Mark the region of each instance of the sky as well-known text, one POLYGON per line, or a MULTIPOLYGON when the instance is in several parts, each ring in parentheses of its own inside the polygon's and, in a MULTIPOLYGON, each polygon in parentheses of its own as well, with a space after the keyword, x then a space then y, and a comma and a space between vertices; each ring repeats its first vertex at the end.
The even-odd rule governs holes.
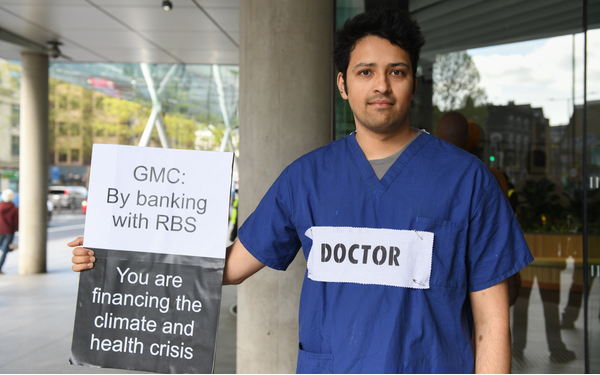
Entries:
MULTIPOLYGON (((480 85, 486 89, 488 103, 505 106, 511 100, 517 104, 530 104, 534 107, 542 107, 546 118, 550 119, 550 125, 562 125, 567 124, 572 113, 573 69, 573 35, 564 36, 469 50, 467 51, 472 57, 479 71, 481 78, 480 85)), ((587 47, 587 101, 600 100, 600 29, 588 30, 587 47)), ((575 36, 575 104, 583 104, 583 33, 575 36)))

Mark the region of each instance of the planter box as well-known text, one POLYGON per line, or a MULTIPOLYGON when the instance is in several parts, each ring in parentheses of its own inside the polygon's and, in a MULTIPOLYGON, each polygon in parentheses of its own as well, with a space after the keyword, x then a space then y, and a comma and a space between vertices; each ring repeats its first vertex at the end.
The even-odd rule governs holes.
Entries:
MULTIPOLYGON (((524 237, 535 260, 531 264, 521 271, 523 286, 530 286, 537 277, 540 288, 551 289, 560 289, 560 272, 566 268, 566 260, 570 256, 574 259, 576 268, 581 269, 583 262, 583 239, 582 234, 529 233, 524 233, 524 237)), ((590 235, 588 238, 588 261, 590 265, 599 269, 600 259, 600 235, 590 235)), ((593 277, 598 277, 597 272, 593 277)), ((578 282, 582 283, 582 279, 578 282)))
MULTIPOLYGON (((535 259, 536 265, 542 265, 551 266, 554 262, 563 263, 570 256, 574 258, 576 266, 581 267, 583 258, 583 239, 582 234, 566 234, 544 233, 524 233, 524 236, 531 252, 535 259)), ((588 259, 590 264, 600 264, 600 235, 588 235, 588 259)))

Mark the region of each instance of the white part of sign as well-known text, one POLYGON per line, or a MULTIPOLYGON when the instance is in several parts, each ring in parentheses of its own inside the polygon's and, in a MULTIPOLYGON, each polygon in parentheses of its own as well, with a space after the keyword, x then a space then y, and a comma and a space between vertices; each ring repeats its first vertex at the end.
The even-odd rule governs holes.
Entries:
POLYGON ((228 152, 194 151, 118 145, 95 144, 93 148, 84 239, 84 247, 208 257, 224 259, 228 224, 233 154, 228 152))
POLYGON ((307 263, 309 278, 316 281, 368 284, 392 286, 419 289, 428 289, 431 275, 434 234, 430 232, 412 230, 400 230, 373 228, 334 227, 310 227, 305 234, 314 241, 312 246, 307 263))

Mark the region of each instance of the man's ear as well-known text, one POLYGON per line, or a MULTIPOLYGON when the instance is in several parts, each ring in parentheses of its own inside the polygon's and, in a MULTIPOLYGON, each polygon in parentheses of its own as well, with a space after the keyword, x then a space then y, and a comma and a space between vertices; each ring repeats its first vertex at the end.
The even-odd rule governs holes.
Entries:
POLYGON ((348 95, 347 95, 345 82, 343 76, 344 75, 340 72, 339 71, 337 78, 337 85, 341 95, 343 99, 348 100, 348 95))

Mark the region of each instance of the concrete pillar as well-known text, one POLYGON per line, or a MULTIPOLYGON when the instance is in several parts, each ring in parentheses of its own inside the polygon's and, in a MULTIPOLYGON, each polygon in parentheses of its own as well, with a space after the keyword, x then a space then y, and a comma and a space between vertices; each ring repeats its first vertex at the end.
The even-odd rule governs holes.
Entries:
POLYGON ((19 275, 25 275, 46 272, 47 213, 48 141, 48 101, 49 89, 48 56, 43 54, 28 52, 22 52, 22 61, 20 131, 20 146, 19 227, 19 275))
MULTIPOLYGON (((334 23, 334 0, 245 0, 240 2, 240 199, 239 215, 242 222, 252 212, 275 179, 288 164, 300 156, 329 142, 332 134, 334 76, 333 71, 332 50, 334 23)), ((238 290, 237 373, 295 373, 298 345, 298 316, 299 296, 306 265, 302 252, 285 273, 265 268, 240 285, 238 290)))

